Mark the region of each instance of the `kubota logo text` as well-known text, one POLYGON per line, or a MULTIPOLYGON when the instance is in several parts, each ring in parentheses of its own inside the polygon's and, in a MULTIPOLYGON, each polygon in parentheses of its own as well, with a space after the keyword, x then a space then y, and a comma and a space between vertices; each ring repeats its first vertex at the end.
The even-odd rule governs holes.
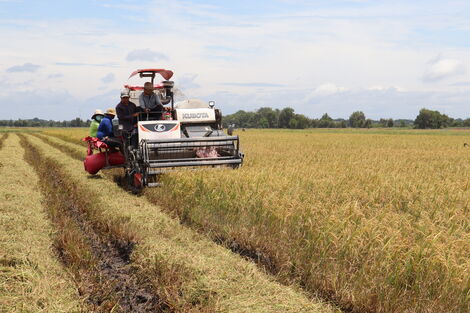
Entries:
POLYGON ((209 117, 208 113, 204 112, 205 113, 183 113, 183 118, 186 119, 196 119, 205 118, 209 118, 209 117))

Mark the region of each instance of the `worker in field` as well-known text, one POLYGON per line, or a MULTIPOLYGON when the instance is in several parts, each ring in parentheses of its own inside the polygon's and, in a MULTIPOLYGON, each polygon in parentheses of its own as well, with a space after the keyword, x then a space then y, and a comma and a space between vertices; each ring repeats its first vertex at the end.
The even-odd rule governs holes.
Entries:
POLYGON ((136 128, 138 112, 137 106, 128 99, 130 99, 129 90, 125 88, 121 93, 121 99, 120 103, 116 107, 116 111, 119 123, 123 128, 123 137, 130 139, 132 145, 136 147, 137 141, 137 135, 136 128))
POLYGON ((90 137, 97 137, 97 133, 99 125, 104 115, 101 110, 97 109, 94 113, 91 118, 91 122, 89 130, 89 133, 90 137))
POLYGON ((108 108, 106 111, 104 116, 100 123, 99 128, 98 126, 97 136, 101 141, 105 142, 108 146, 113 147, 119 147, 121 144, 121 140, 115 137, 114 134, 113 129, 113 125, 112 121, 116 115, 116 110, 113 108, 108 108))
POLYGON ((162 113, 164 109, 163 105, 158 95, 154 93, 154 88, 151 82, 146 82, 144 85, 144 89, 143 93, 139 96, 139 103, 141 108, 143 112, 148 113, 153 113, 152 116, 155 119, 162 119, 162 113))

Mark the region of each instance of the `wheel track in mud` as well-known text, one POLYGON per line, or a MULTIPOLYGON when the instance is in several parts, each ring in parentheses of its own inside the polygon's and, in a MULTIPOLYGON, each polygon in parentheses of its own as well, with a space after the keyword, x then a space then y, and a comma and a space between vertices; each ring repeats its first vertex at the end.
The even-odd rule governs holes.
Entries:
POLYGON ((140 284, 131 267, 130 255, 136 242, 125 238, 118 240, 107 238, 97 230, 87 215, 83 200, 75 187, 68 184, 61 169, 53 161, 43 157, 39 151, 27 141, 24 136, 20 135, 22 145, 25 149, 25 159, 35 170, 43 183, 41 189, 48 207, 55 208, 55 216, 51 217, 59 232, 55 246, 62 262, 74 272, 81 293, 85 294, 91 306, 98 312, 107 312, 119 309, 124 312, 169 312, 168 307, 153 293, 147 287, 140 284), (91 262, 75 260, 72 252, 67 250, 72 248, 73 240, 83 241, 91 255, 91 262), (70 234, 63 234, 65 225, 76 229, 75 237, 80 236, 83 238, 70 238, 70 234))

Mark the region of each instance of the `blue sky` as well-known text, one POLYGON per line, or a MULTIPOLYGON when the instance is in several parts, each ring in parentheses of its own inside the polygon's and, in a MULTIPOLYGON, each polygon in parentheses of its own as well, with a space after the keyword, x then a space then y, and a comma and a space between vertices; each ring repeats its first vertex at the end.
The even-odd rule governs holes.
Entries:
POLYGON ((439 110, 454 117, 470 118, 470 3, 466 1, 372 1, 364 0, 322 1, 283 0, 265 1, 163 1, 157 0, 135 1, 117 0, 49 1, 0 0, 0 100, 4 109, 0 114, 0 119, 22 118, 70 119, 79 116, 87 119, 96 108, 105 109, 118 103, 120 90, 133 70, 146 67, 174 69, 174 82, 188 97, 215 101, 225 114, 268 106, 280 108, 288 106, 310 117, 319 117, 326 112, 331 116, 347 118, 353 111, 362 110, 370 118, 414 118, 421 107, 439 110))

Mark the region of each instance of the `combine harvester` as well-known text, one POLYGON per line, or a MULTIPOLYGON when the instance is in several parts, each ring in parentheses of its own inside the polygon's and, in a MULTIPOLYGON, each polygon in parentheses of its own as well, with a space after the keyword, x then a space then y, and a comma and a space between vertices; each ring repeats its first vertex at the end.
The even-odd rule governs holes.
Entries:
MULTIPOLYGON (((149 78, 157 94, 164 105, 168 104, 172 105, 167 111, 152 113, 139 113, 137 120, 137 129, 133 131, 134 140, 131 140, 131 134, 122 131, 122 125, 116 125, 114 130, 115 136, 122 139, 122 147, 118 151, 111 149, 103 142, 96 138, 87 137, 82 139, 88 143, 88 154, 84 162, 85 170, 91 174, 96 174, 99 170, 119 167, 123 167, 128 185, 132 190, 137 191, 145 187, 152 187, 159 186, 158 176, 165 172, 181 168, 212 168, 225 167, 238 168, 242 164, 244 155, 240 150, 238 136, 228 136, 223 132, 221 123, 222 117, 220 110, 214 108, 215 102, 206 103, 200 100, 186 100, 174 103, 174 82, 169 80, 173 75, 172 71, 161 69, 141 69, 132 73, 129 78, 138 75, 142 78, 149 78), (157 74, 161 75, 165 80, 155 86, 154 80, 157 74), (164 119, 155 120, 155 115, 161 115, 164 119)), ((139 106, 139 97, 143 90, 143 84, 138 86, 124 85, 129 90, 130 100, 139 106)))

